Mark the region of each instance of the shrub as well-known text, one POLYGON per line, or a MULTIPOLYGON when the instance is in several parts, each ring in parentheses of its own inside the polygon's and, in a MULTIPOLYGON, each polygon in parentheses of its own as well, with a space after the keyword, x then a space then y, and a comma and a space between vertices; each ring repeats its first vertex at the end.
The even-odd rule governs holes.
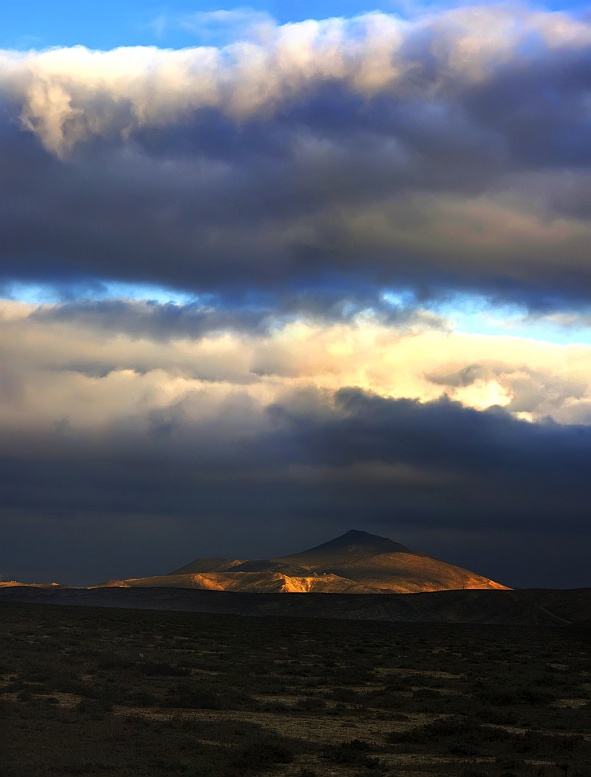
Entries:
POLYGON ((321 756, 327 761, 334 764, 344 765, 363 766, 370 769, 377 769, 380 765, 379 759, 370 757, 367 752, 372 748, 367 742, 359 739, 355 739, 335 745, 327 745, 322 751, 321 756))
POLYGON ((257 773, 276 764, 291 763, 294 759, 294 753, 280 737, 269 734, 254 737, 249 741, 239 746, 235 752, 231 755, 227 766, 224 770, 225 777, 240 777, 246 774, 257 773))
POLYGON ((312 712, 325 709, 326 703, 324 700, 317 697, 307 697, 302 699, 298 699, 292 707, 295 710, 307 712, 312 712))
POLYGON ((84 698, 79 702, 76 708, 80 713, 94 720, 102 720, 112 711, 113 707, 112 703, 97 699, 84 698))
POLYGON ((150 677, 167 676, 187 676, 190 674, 190 670, 185 667, 175 666, 165 662, 160 662, 150 661, 140 664, 138 667, 138 671, 142 674, 150 677))
POLYGON ((214 692, 208 690, 194 689, 186 689, 178 692, 168 697, 165 701, 166 706, 194 709, 199 709, 220 710, 224 708, 220 695, 214 692))

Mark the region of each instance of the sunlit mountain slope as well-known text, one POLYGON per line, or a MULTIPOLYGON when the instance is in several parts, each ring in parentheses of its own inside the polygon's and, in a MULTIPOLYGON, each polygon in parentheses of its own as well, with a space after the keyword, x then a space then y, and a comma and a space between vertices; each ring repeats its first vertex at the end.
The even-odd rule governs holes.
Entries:
POLYGON ((413 551, 391 540, 361 531, 352 530, 337 538, 305 551, 281 558, 240 561, 222 558, 200 558, 165 576, 108 581, 99 587, 150 587, 185 588, 254 593, 384 593, 411 593, 466 589, 506 589, 506 586, 472 572, 413 551))

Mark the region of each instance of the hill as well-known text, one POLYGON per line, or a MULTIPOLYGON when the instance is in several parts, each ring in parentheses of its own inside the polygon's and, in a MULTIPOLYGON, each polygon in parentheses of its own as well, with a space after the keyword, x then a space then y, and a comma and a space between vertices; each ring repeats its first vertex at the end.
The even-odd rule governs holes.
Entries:
POLYGON ((411 593, 472 589, 507 590, 506 586, 475 573, 430 557, 424 553, 412 551, 391 539, 356 530, 352 530, 339 537, 307 550, 279 558, 248 560, 221 558, 200 558, 164 576, 106 581, 97 587, 168 587, 256 593, 321 593, 378 594, 411 593))

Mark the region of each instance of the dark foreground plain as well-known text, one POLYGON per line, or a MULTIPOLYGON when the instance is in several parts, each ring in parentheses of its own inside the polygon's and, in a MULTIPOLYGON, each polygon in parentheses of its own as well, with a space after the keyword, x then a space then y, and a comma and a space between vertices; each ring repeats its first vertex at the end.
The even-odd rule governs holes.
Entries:
POLYGON ((254 593, 145 587, 137 588, 75 588, 54 585, 50 586, 0 585, 0 601, 121 608, 149 609, 256 616, 270 616, 318 618, 341 618, 349 620, 381 620, 410 622, 503 624, 508 625, 591 625, 591 589, 453 590, 408 594, 375 595, 330 593, 254 593))
POLYGON ((235 777, 263 774, 273 777, 379 777, 385 775, 412 777, 591 777, 591 633, 589 628, 460 624, 431 624, 241 616, 124 609, 64 607, 2 602, 0 608, 0 777, 60 777, 64 775, 235 777))

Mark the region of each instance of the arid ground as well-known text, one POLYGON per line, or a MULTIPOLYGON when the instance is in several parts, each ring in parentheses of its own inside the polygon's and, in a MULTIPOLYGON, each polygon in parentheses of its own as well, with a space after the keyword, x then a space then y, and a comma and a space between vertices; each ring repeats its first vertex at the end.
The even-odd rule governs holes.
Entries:
POLYGON ((59 777, 63 775, 231 777, 265 774, 271 777, 378 777, 382 775, 476 777, 591 777, 591 633, 589 629, 445 624, 428 624, 241 616, 52 606, 1 602, 0 607, 0 777, 59 777))

